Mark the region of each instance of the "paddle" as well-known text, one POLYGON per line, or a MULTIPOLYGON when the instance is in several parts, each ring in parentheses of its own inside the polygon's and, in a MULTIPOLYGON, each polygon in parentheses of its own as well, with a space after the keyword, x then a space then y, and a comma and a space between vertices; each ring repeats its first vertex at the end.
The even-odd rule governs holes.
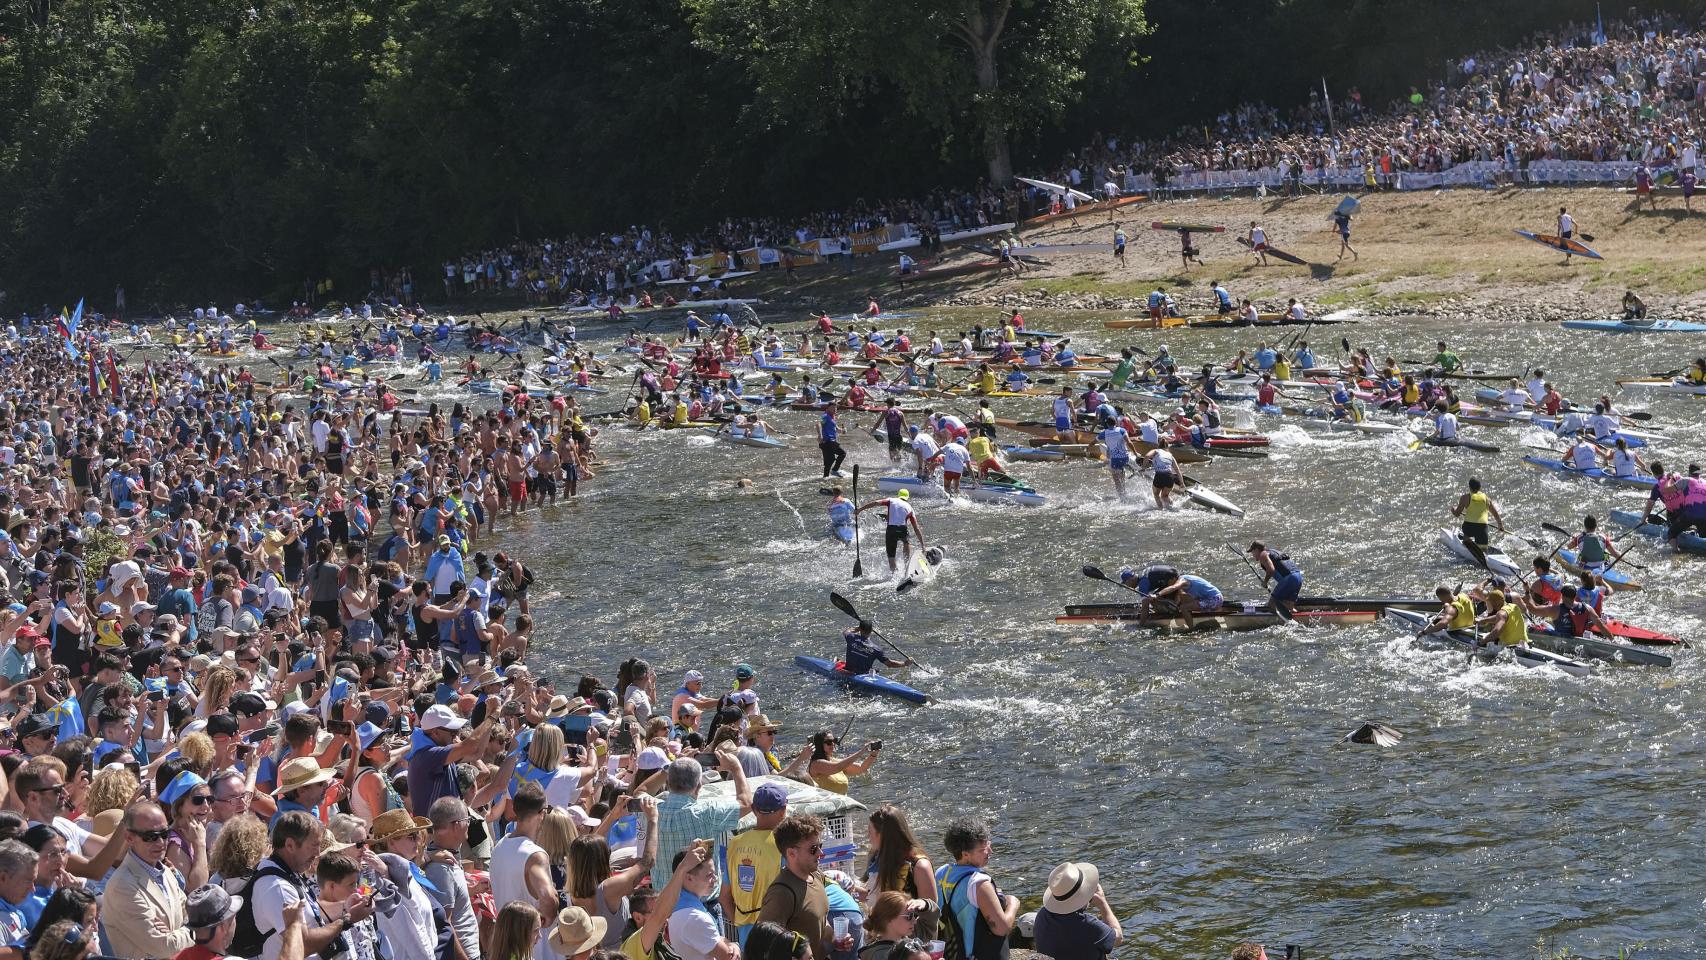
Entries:
MULTIPOLYGON (((1226 547, 1239 555, 1242 561, 1258 582, 1260 589, 1268 590, 1267 578, 1262 575, 1260 570, 1251 562, 1248 555, 1245 551, 1241 551, 1231 543, 1223 542, 1226 547)), ((1283 619, 1289 620, 1293 618, 1288 615, 1276 604, 1271 604, 1273 612, 1283 619)))
POLYGON ((853 495, 852 500, 855 511, 854 522, 854 529, 856 553, 856 557, 852 575, 856 579, 862 577, 863 573, 862 556, 862 548, 857 517, 858 499, 858 489, 860 469, 857 463, 853 467, 852 475, 853 483, 853 495))
POLYGON ((1107 582, 1143 595, 1137 588, 1126 584, 1114 578, 1107 576, 1099 567, 1092 565, 1086 565, 1081 568, 1082 575, 1090 578, 1107 582))
MULTIPOLYGON (((832 605, 856 621, 867 622, 844 596, 832 591, 831 596, 832 605)), ((915 666, 923 666, 885 636, 873 628, 872 633, 903 656, 912 661, 915 666)))

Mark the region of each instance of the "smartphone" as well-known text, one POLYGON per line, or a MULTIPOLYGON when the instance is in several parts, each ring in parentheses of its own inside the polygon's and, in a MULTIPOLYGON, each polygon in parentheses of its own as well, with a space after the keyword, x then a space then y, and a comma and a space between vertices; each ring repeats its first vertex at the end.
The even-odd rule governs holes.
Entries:
POLYGON ((147 695, 147 699, 152 702, 158 702, 164 700, 165 694, 163 690, 150 690, 147 695))
POLYGON ((883 746, 883 743, 881 739, 872 741, 868 744, 868 748, 873 752, 877 752, 881 750, 883 746))
POLYGON ((264 726, 243 736, 246 743, 259 743, 269 738, 277 736, 281 729, 278 724, 274 723, 264 726))

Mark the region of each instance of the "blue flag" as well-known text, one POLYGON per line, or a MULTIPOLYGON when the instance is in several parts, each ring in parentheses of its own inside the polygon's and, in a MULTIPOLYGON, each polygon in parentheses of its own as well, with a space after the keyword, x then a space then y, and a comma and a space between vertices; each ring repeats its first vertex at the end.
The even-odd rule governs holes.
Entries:
POLYGON ((69 738, 83 735, 87 730, 81 707, 75 697, 67 697, 46 711, 59 722, 58 737, 61 741, 69 738))

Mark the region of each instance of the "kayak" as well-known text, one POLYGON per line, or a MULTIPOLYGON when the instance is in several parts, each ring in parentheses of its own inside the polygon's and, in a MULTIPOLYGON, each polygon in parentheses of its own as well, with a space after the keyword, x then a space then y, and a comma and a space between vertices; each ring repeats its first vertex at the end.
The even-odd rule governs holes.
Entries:
MULTIPOLYGON (((1143 620, 1140 614, 1103 614, 1081 615, 1066 614, 1055 617, 1054 622, 1061 625, 1118 626, 1128 629, 1149 629, 1164 633, 1259 630, 1286 623, 1286 618, 1270 609, 1248 606, 1237 608, 1223 606, 1218 613, 1197 615, 1188 627, 1183 617, 1166 617, 1143 620)), ((1343 627, 1372 623, 1379 617, 1376 611, 1348 611, 1344 610, 1310 611, 1299 610, 1292 618, 1293 622, 1308 626, 1326 626, 1343 627)))
POLYGON ((835 680, 844 686, 859 692, 889 696, 921 705, 932 703, 935 699, 913 687, 875 673, 851 674, 836 667, 831 661, 818 657, 800 655, 794 658, 795 665, 807 671, 835 680))
POLYGON ((1167 329, 1186 326, 1188 318, 1182 317, 1163 317, 1158 319, 1145 316, 1141 317, 1109 320, 1103 322, 1103 329, 1167 329))
POLYGON ((1602 616, 1611 636, 1631 643, 1647 645, 1687 645, 1681 638, 1618 620, 1602 616))
MULTIPOLYGON (((989 482, 978 484, 968 478, 963 480, 959 495, 974 502, 996 503, 1032 507, 1039 507, 1048 504, 1045 496, 1028 487, 989 482)), ((911 495, 938 498, 947 497, 943 488, 935 483, 927 482, 915 476, 883 476, 877 482, 878 490, 885 493, 895 493, 904 489, 909 491, 911 495)))
POLYGON ((1479 560, 1461 538, 1458 531, 1447 528, 1441 528, 1438 540, 1439 544, 1456 556, 1474 565, 1482 567, 1499 576, 1507 578, 1514 578, 1521 575, 1523 571, 1513 562, 1507 554, 1496 546, 1491 545, 1481 548, 1486 561, 1479 560))
POLYGON ((1706 324, 1677 320, 1660 319, 1640 320, 1568 320, 1561 323, 1562 328, 1607 332, 1630 333, 1706 333, 1706 324))
MULTIPOLYGON (((1562 654, 1529 646, 1502 647, 1495 642, 1483 641, 1477 644, 1473 632, 1461 630, 1452 631, 1436 630, 1424 636, 1446 642, 1465 650, 1473 650, 1476 656, 1490 661, 1497 658, 1504 649, 1509 649, 1513 659, 1518 665, 1529 669, 1552 666, 1578 677, 1586 677, 1594 671, 1591 665, 1562 654)), ((1418 629, 1430 622, 1432 617, 1409 610, 1394 609, 1387 611, 1386 616, 1418 629)))
MULTIPOLYGON (((1600 577, 1620 593, 1641 591, 1642 586, 1627 573, 1614 567, 1600 572, 1600 577)), ((1554 555, 1570 573, 1580 575, 1583 569, 1577 564, 1578 556, 1576 551, 1560 547, 1554 555)))
POLYGON ((1620 387, 1627 390, 1647 390, 1687 395, 1706 396, 1706 384, 1691 383, 1684 380, 1664 378, 1638 378, 1618 381, 1620 387))
POLYGON ((1620 478, 1597 467, 1584 470, 1577 469, 1559 460, 1533 456, 1524 456, 1523 462, 1539 469, 1547 470, 1561 474, 1581 477, 1615 485, 1647 490, 1652 489, 1657 481, 1650 477, 1620 478))
POLYGON ((855 527, 853 523, 831 523, 831 533, 835 538, 845 545, 853 544, 855 537, 855 527))
POLYGON ((740 445, 772 449, 781 449, 787 446, 781 439, 770 437, 754 437, 746 435, 737 435, 730 433, 721 433, 720 438, 740 445))
POLYGON ((1460 437, 1448 440, 1437 436, 1421 437, 1421 442, 1432 446, 1461 448, 1482 452, 1496 453, 1500 452, 1500 447, 1493 445, 1460 437))
POLYGON ((1604 259, 1599 253, 1572 238, 1565 238, 1554 235, 1539 234, 1529 231, 1519 229, 1514 231, 1519 236, 1567 255, 1573 255, 1598 260, 1604 259))
MULTIPOLYGON (((1613 521, 1638 533, 1661 540, 1667 539, 1668 529, 1667 525, 1651 521, 1643 522, 1641 513, 1627 510, 1612 510, 1610 516, 1613 521)), ((1684 552, 1706 557, 1706 537, 1691 531, 1682 534, 1678 539, 1678 547, 1684 552)))
MULTIPOLYGON (((1394 608, 1425 610, 1436 610, 1441 603, 1435 598, 1372 597, 1301 597, 1295 602, 1298 611, 1322 611, 1379 612, 1394 608)), ((1142 607, 1135 603, 1090 603, 1086 604, 1070 604, 1065 607, 1065 614, 1076 616, 1138 616, 1142 607)), ((1252 608, 1264 606, 1265 601, 1228 601, 1227 606, 1252 608)))
POLYGON ((1556 634, 1550 626, 1540 626, 1530 623, 1528 627, 1530 646, 1538 649, 1579 658, 1634 665, 1668 667, 1672 666, 1672 657, 1608 640, 1590 637, 1573 637, 1556 634))
POLYGON ((1275 412, 1287 414, 1297 418, 1297 423, 1305 429, 1322 430, 1332 432, 1393 433, 1404 431, 1405 427, 1399 425, 1369 421, 1336 420, 1324 415, 1324 411, 1314 408, 1303 408, 1287 405, 1275 408, 1263 408, 1262 412, 1268 413, 1275 412))
POLYGON ((1191 501, 1210 510, 1242 518, 1247 512, 1193 478, 1179 474, 1180 484, 1186 495, 1191 501))
POLYGON ((1034 447, 1014 446, 1008 445, 1001 448, 1004 453, 1010 458, 1017 461, 1034 462, 1049 462, 1065 460, 1071 455, 1061 450, 1034 447))

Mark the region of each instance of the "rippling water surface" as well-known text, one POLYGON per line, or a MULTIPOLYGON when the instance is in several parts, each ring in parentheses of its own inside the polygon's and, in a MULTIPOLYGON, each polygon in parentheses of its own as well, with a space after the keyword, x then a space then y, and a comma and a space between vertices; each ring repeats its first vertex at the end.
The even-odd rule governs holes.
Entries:
MULTIPOLYGON (((1474 576, 1433 543, 1469 475, 1480 476, 1515 530, 1551 542, 1540 521, 1575 529, 1581 513, 1640 506, 1639 495, 1535 473, 1518 460, 1535 432, 1465 429, 1506 448, 1501 455, 1406 447, 1393 437, 1328 437, 1262 420, 1275 439, 1270 460, 1222 460, 1190 470, 1250 513, 1242 519, 1114 502, 1104 468, 1081 461, 1016 467, 1053 501, 1037 511, 916 500, 928 536, 951 552, 935 581, 900 597, 883 577, 879 526, 866 526, 865 580, 851 581, 852 553, 827 538, 811 417, 780 412, 774 424, 799 436, 785 452, 748 449, 692 433, 606 430, 598 444, 608 463, 589 497, 528 517, 509 538, 540 572, 541 665, 565 681, 584 668, 608 679, 623 656, 644 655, 672 682, 691 666, 722 682, 739 660, 756 664, 765 711, 787 721, 786 741, 852 720, 849 742, 884 738, 883 760, 853 788, 865 802, 898 801, 938 859, 944 824, 965 813, 996 822, 995 877, 1034 907, 1052 865, 1067 858, 1096 860, 1136 955, 1222 957, 1239 938, 1306 944, 1309 957, 1531 957, 1537 937, 1594 956, 1645 943, 1641 956, 1698 956, 1706 927, 1702 896, 1702 653, 1679 649, 1674 670, 1607 667, 1588 680, 1506 666, 1467 666, 1463 657, 1421 647, 1389 621, 1340 631, 1297 628, 1175 638, 1054 625, 1063 603, 1123 599, 1119 589, 1081 577, 1079 569, 1165 560, 1210 579, 1231 596, 1255 595, 1253 576, 1226 544, 1266 539, 1303 563, 1307 594, 1418 595, 1474 576), (941 701, 925 709, 846 695, 791 666, 796 652, 836 656, 846 621, 827 600, 839 589, 926 666, 903 676, 941 701), (1408 734, 1395 750, 1335 743, 1363 718, 1382 718, 1408 734)), ((1676 367, 1706 348, 1706 338, 1609 336, 1534 324, 1447 329, 1424 320, 1379 320, 1312 331, 1320 355, 1341 335, 1399 357, 1429 357, 1439 336, 1486 370, 1543 366, 1570 398, 1611 390, 1613 378, 1676 367)), ((1632 551, 1647 590, 1613 601, 1618 616, 1687 636, 1703 636, 1702 559, 1668 557, 1647 540, 1632 551)), ((1230 356, 1262 335, 1229 330, 1104 335, 1094 314, 1033 317, 1033 326, 1081 331, 1080 345, 1168 344, 1186 365, 1230 356)), ((1705 403, 1623 394, 1626 409, 1650 409, 1676 438, 1659 448, 1666 460, 1706 459, 1705 403)), ((887 465, 883 448, 853 428, 848 461, 864 465, 863 497, 887 465)), ((1005 400, 1003 415, 1043 415, 1047 400, 1005 400)), ((915 318, 908 327, 953 326, 915 318)))

